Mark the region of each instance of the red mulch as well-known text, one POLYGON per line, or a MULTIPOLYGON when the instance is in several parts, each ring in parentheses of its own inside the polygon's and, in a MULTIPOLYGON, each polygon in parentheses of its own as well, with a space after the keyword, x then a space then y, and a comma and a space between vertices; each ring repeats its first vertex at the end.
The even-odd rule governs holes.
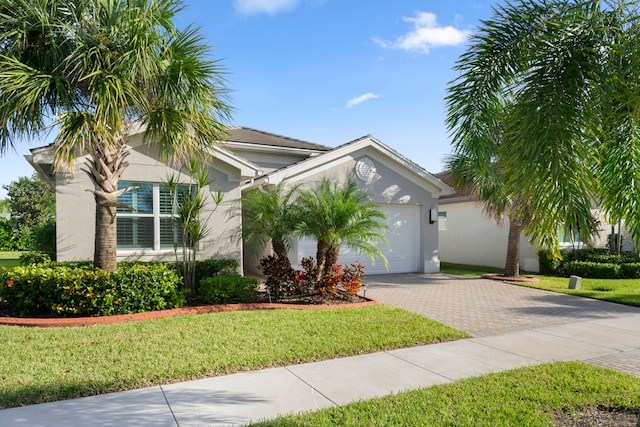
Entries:
POLYGON ((35 327, 84 326, 119 323, 130 321, 138 321, 189 314, 197 314, 244 310, 262 310, 285 309, 295 310, 349 308, 362 307, 380 304, 376 301, 360 297, 360 302, 350 302, 336 301, 336 303, 312 304, 290 303, 271 303, 265 302, 192 306, 174 309, 131 314, 97 317, 55 318, 30 318, 0 317, 0 325, 7 325, 35 327))
POLYGON ((488 279, 501 281, 518 282, 539 282, 538 278, 524 276, 512 277, 496 274, 486 274, 481 277, 488 279))

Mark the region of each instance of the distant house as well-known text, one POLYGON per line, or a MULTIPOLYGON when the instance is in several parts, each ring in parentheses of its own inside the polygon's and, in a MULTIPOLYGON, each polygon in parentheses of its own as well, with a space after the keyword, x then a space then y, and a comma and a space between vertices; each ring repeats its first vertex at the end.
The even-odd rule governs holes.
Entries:
MULTIPOLYGON (((339 262, 362 261, 368 273, 421 272, 439 272, 438 226, 435 217, 440 196, 452 192, 451 188, 433 175, 373 137, 366 136, 335 148, 244 127, 231 127, 226 140, 211 151, 210 177, 214 179, 210 191, 222 190, 225 202, 240 198, 243 192, 258 186, 299 183, 313 187, 324 177, 342 183, 350 179, 356 181, 386 213, 389 227, 388 242, 379 246, 391 264, 388 271, 380 261, 373 265, 366 257, 344 250, 339 262)), ((136 187, 126 194, 126 203, 137 209, 117 211, 118 260, 171 260, 175 258, 171 228, 171 211, 167 207, 167 191, 163 184, 170 174, 179 174, 181 181, 187 185, 190 181, 188 176, 159 161, 153 151, 143 145, 140 134, 131 136, 129 143, 131 155, 127 158, 129 165, 121 179, 121 185, 136 187)), ((33 149, 27 159, 45 180, 52 184, 56 191, 57 236, 57 256, 60 261, 93 259, 93 248, 95 204, 91 193, 92 185, 85 173, 64 171, 53 173, 53 157, 47 146, 33 149)), ((198 248, 200 258, 227 257, 238 259, 247 273, 257 272, 258 257, 243 251, 243 242, 233 237, 232 231, 241 225, 241 218, 227 216, 227 205, 216 206, 210 203, 205 216, 206 226, 210 231, 198 248)), ((314 242, 301 239, 292 251, 292 263, 297 263, 305 256, 315 256, 314 242)), ((77 159, 78 167, 82 166, 84 158, 77 159)))
MULTIPOLYGON (((504 269, 506 260, 509 222, 505 216, 504 223, 500 224, 484 212, 481 202, 475 196, 458 191, 440 198, 438 227, 439 229, 440 259, 445 262, 496 267, 504 269)), ((564 234, 558 236, 561 248, 606 247, 611 228, 600 211, 594 208, 592 212, 599 222, 599 233, 588 242, 584 242, 581 236, 572 236, 564 234)), ((539 263, 535 245, 531 244, 523 233, 520 243, 520 270, 530 272, 539 272, 539 263)), ((448 182, 447 172, 435 174, 444 181, 448 182)), ((627 240, 623 249, 631 249, 627 240)))

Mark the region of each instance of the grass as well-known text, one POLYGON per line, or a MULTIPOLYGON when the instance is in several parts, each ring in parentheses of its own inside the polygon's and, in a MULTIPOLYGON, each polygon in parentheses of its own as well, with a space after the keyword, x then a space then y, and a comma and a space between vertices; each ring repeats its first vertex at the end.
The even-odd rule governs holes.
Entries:
MULTIPOLYGON (((577 290, 568 289, 569 278, 555 276, 535 274, 527 274, 525 275, 538 278, 540 282, 534 283, 529 282, 523 283, 519 282, 514 284, 540 289, 623 304, 627 305, 640 307, 640 279, 595 279, 583 278, 581 281, 581 288, 577 290)), ((445 273, 473 277, 480 277, 484 274, 489 273, 502 273, 503 270, 492 267, 475 266, 446 263, 441 263, 441 271, 445 273)))
POLYGON ((361 308, 297 311, 282 310, 264 311, 243 311, 185 316, 119 324, 77 328, 24 328, 8 326, 0 327, 1 356, 0 361, 0 409, 174 382, 247 370, 278 366, 451 340, 466 337, 466 333, 403 310, 379 305, 361 308))
POLYGON ((19 258, 22 252, 10 251, 0 251, 0 268, 4 267, 5 268, 9 269, 19 265, 19 258))
POLYGON ((634 376, 574 362, 566 362, 528 367, 402 393, 304 414, 279 418, 253 425, 290 427, 295 426, 418 426, 554 426, 555 411, 573 413, 578 409, 600 405, 606 408, 613 408, 637 412, 640 408, 640 379, 634 376))

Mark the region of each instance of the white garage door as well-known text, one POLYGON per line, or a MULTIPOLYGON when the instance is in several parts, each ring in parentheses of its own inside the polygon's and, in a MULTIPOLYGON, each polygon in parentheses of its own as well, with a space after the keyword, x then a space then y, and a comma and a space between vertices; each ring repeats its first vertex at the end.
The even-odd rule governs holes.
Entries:
MULTIPOLYGON (((387 270, 383 262, 377 259, 374 265, 367 256, 355 253, 347 247, 341 248, 338 263, 343 264, 350 264, 359 261, 364 267, 365 274, 407 273, 419 271, 420 247, 420 207, 413 205, 380 205, 386 216, 386 221, 390 231, 385 232, 388 242, 379 242, 379 247, 389 262, 389 270, 387 270)), ((316 241, 311 239, 303 238, 298 241, 296 250, 298 265, 302 258, 310 256, 315 258, 316 252, 316 241)))

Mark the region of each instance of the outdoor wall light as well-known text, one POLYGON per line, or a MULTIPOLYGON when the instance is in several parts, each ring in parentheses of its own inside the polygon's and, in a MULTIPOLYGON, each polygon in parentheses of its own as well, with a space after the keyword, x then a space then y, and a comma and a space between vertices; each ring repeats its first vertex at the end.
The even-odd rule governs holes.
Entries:
POLYGON ((436 207, 434 207, 429 210, 429 220, 430 224, 432 224, 436 222, 438 218, 438 208, 436 207))

